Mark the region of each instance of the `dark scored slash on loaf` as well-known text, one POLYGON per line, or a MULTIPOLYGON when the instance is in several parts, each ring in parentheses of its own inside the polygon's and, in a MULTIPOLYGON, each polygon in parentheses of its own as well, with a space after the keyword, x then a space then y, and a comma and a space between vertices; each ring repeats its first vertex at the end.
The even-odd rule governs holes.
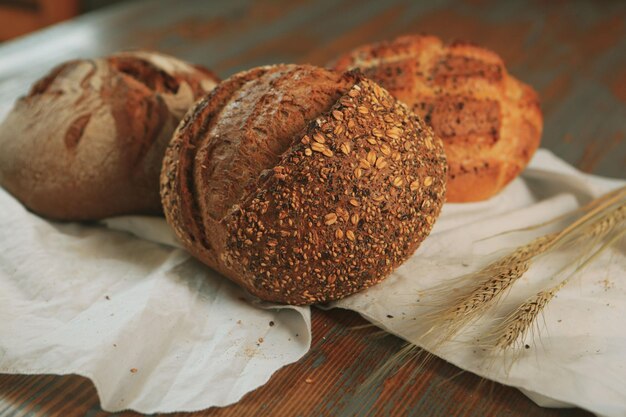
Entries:
POLYGON ((426 121, 443 141, 449 164, 447 202, 461 202, 483 200, 497 193, 523 170, 539 145, 542 129, 542 118, 537 95, 533 89, 508 74, 501 58, 489 50, 464 42, 445 43, 433 36, 403 36, 391 41, 362 46, 339 58, 333 67, 338 70, 360 68, 366 76, 377 82, 426 121))
POLYGON ((421 120, 376 84, 353 72, 341 73, 308 66, 282 65, 255 69, 238 74, 221 84, 189 113, 177 131, 166 155, 162 177, 162 198, 167 219, 187 248, 200 259, 262 299, 292 304, 308 304, 338 299, 375 284, 411 255, 430 231, 444 200, 447 165, 441 142, 421 120))

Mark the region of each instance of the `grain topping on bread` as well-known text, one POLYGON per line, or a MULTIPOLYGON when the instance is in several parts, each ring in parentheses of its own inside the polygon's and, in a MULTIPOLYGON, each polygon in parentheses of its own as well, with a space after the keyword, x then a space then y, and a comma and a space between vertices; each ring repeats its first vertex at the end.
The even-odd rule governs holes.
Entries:
POLYGON ((410 255, 428 234, 439 212, 445 191, 446 162, 441 143, 427 126, 376 84, 353 72, 341 73, 309 66, 281 65, 253 69, 226 80, 187 114, 176 133, 164 160, 161 191, 166 217, 185 246, 200 259, 262 299, 293 304, 308 304, 341 298, 379 282, 410 255))

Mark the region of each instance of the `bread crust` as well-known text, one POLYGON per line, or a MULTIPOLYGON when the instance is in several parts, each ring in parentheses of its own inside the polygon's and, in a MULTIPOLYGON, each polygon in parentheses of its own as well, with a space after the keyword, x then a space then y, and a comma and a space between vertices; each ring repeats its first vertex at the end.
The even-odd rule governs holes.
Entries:
POLYGON ((163 153, 178 123, 195 100, 213 88, 219 80, 210 71, 197 68, 175 58, 154 52, 137 51, 121 53, 99 59, 70 61, 60 65, 33 85, 28 95, 19 99, 0 127, 0 184, 31 210, 45 217, 60 220, 93 220, 121 214, 160 214, 159 179, 163 153))
POLYGON ((401 36, 392 41, 364 45, 344 55, 330 65, 337 70, 361 69, 365 75, 387 89, 393 96, 407 104, 413 111, 431 125, 435 133, 443 140, 449 164, 447 202, 467 202, 487 199, 498 192, 524 169, 539 145, 543 123, 538 96, 532 88, 509 75, 501 58, 491 51, 466 42, 454 42, 446 45, 438 37, 423 35, 401 36))
POLYGON ((257 68, 238 74, 223 82, 189 112, 177 130, 167 151, 162 172, 161 191, 166 219, 186 248, 205 263, 264 300, 292 304, 309 304, 334 300, 364 289, 380 281, 412 254, 431 229, 443 203, 447 167, 441 142, 423 122, 376 84, 354 72, 338 73, 310 66, 280 65, 257 68), (246 114, 237 109, 246 97, 254 99, 246 102, 246 114), (251 146, 255 151, 247 155, 242 151, 251 146), (273 147, 268 154, 257 151, 273 147), (233 175, 233 169, 246 175, 233 175), (235 178, 240 186, 233 187, 235 178))

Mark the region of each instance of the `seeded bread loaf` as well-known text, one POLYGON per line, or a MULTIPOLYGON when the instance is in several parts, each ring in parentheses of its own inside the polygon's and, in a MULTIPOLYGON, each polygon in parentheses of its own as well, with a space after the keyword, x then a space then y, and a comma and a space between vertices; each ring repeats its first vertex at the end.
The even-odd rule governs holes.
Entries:
POLYGON ((353 72, 341 73, 310 66, 281 65, 256 68, 236 75, 221 83, 189 112, 179 126, 165 156, 161 180, 161 192, 166 219, 186 248, 200 260, 264 300, 293 304, 308 304, 338 299, 375 284, 411 255, 429 233, 443 203, 447 165, 441 142, 423 122, 376 84, 353 72))
POLYGON ((165 149, 178 123, 195 100, 213 88, 219 80, 211 72, 163 54, 139 51, 117 54, 101 59, 71 61, 58 66, 34 85, 28 95, 19 99, 0 128, 0 184, 31 210, 45 217, 62 220, 92 220, 115 215, 135 213, 157 214, 162 212, 159 195, 159 175, 165 149))
POLYGON ((458 42, 446 45, 438 38, 431 36, 404 36, 391 41, 362 46, 338 59, 332 67, 342 71, 353 68, 360 68, 364 74, 384 87, 395 97, 405 103, 428 123, 443 141, 449 165, 447 192, 447 202, 466 202, 486 199, 497 193, 523 170, 539 145, 542 129, 542 116, 537 95, 532 88, 509 75, 501 58, 491 51, 466 43, 458 42))

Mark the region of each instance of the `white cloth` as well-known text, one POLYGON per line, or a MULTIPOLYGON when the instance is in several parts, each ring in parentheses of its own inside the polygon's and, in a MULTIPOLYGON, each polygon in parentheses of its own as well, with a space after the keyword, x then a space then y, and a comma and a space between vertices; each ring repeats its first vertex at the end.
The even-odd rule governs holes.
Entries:
MULTIPOLYGON (((235 286, 192 259, 178 248, 163 219, 132 217, 111 219, 103 223, 108 227, 50 223, 31 214, 0 189, 0 372, 28 374, 44 373, 85 375, 95 383, 104 410, 115 411, 129 408, 143 413, 189 411, 234 403, 246 393, 266 382, 275 370, 302 357, 310 347, 311 331, 309 308, 279 307, 254 301, 235 286)), ((520 389, 541 405, 576 405, 605 416, 626 416, 626 248, 620 247, 599 258, 553 300, 544 313, 546 327, 540 343, 525 351, 507 373, 502 367, 487 366, 468 344, 435 353, 463 368, 520 389)), ((479 267, 488 253, 497 248, 512 247, 528 240, 534 232, 508 234, 480 241, 499 232, 546 221, 626 182, 583 175, 546 151, 540 150, 523 176, 490 201, 446 206, 432 233, 415 255, 382 284, 331 305, 353 310, 400 337, 410 338, 419 328, 420 307, 417 298, 430 286, 479 267)), ((506 300, 520 300, 542 285, 544 263, 532 268, 506 300)))
MULTIPOLYGON (((146 413, 200 410, 212 406, 222 406, 236 402, 246 393, 265 383, 276 370, 301 358, 310 349, 311 331, 309 308, 276 307, 252 301, 241 289, 194 260, 182 250, 138 239, 130 234, 95 226, 51 223, 32 215, 0 188, 0 373, 39 374, 80 374, 94 381, 103 409, 110 411, 131 409, 146 413)), ((157 241, 173 242, 163 219, 127 218, 110 221, 115 226, 123 225, 157 241)))

